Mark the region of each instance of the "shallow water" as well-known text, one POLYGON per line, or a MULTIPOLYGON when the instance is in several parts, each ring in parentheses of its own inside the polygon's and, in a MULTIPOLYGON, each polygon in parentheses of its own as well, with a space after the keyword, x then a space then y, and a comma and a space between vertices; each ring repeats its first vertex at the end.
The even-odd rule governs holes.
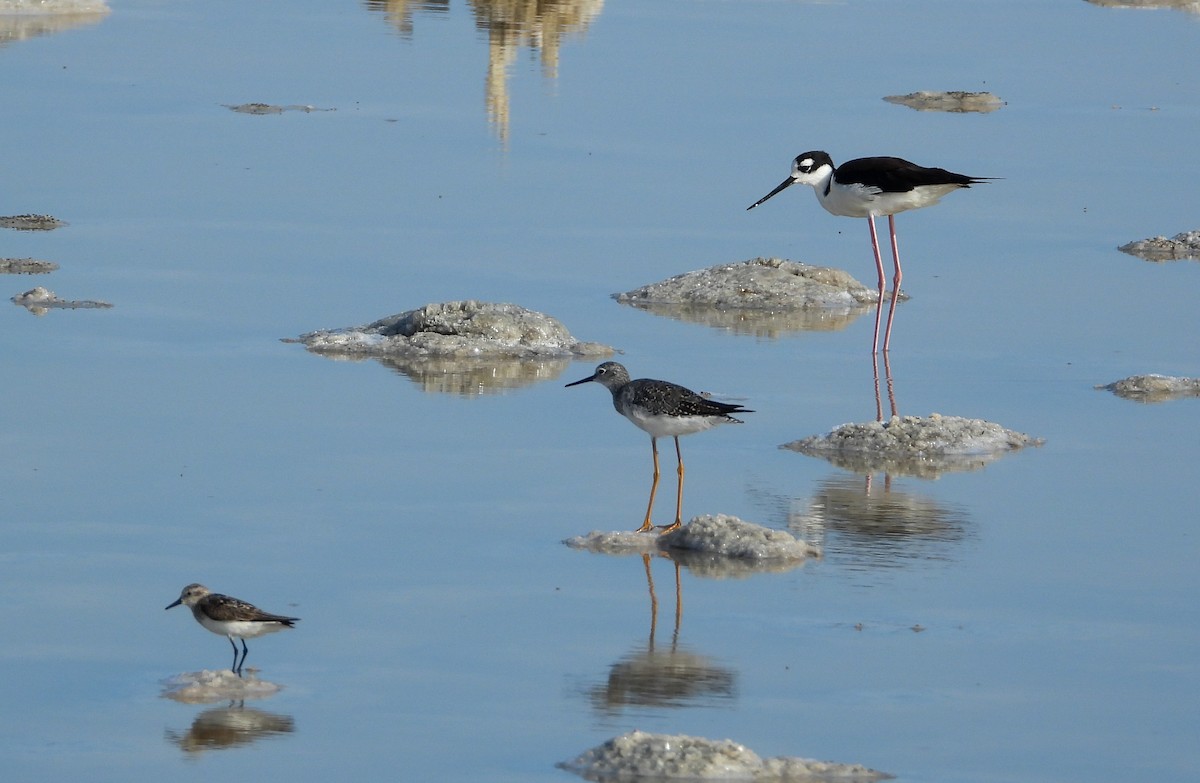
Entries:
MULTIPOLYGON (((1196 262, 1150 264, 1115 250, 1129 240, 1196 228, 1194 140, 1200 121, 1200 16, 1182 11, 1014 2, 558 4, 557 35, 486 23, 497 7, 486 3, 293 3, 122 3, 90 25, 10 32, 0 54, 6 109, 4 214, 48 213, 70 224, 50 232, 0 231, 0 256, 57 262, 52 275, 0 276, 9 297, 41 284, 65 299, 113 302, 113 310, 0 310, 6 400, 0 426, 3 660, 1 756, 14 780, 251 779, 573 780, 553 765, 631 728, 741 740, 759 753, 863 763, 913 781, 1185 780, 1195 772, 1197 709, 1197 400, 1141 405, 1092 388, 1138 372, 1198 376, 1196 262), (897 219, 909 295, 897 313, 891 363, 900 411, 982 417, 1047 440, 1045 445, 937 479, 855 475, 777 445, 875 415, 868 312, 837 330, 739 330, 667 318, 616 304, 608 295, 713 264, 771 255, 842 267, 869 284, 873 273, 865 226, 825 214, 808 192, 788 192, 748 214, 745 207, 779 182, 796 153, 820 147, 845 158, 886 153, 999 180, 897 219), (335 362, 278 340, 316 329, 360 324, 430 302, 466 298, 513 302, 560 317, 577 337, 618 346, 631 373, 671 379, 754 407, 746 424, 686 439, 685 515, 723 512, 821 539, 827 557, 788 571, 719 579, 673 563, 640 558, 587 554, 561 545, 567 536, 639 524, 651 478, 646 437, 615 415, 602 388, 561 388, 592 369, 576 363, 504 394, 443 393, 374 362, 335 362), (228 664, 228 644, 165 606, 192 580, 303 619, 295 631, 251 641, 248 665, 283 691, 239 706, 182 704, 161 696, 170 677, 228 664), (988 115, 917 112, 881 99, 922 89, 991 90, 1008 104, 988 115), (250 115, 226 107, 255 102, 336 110, 250 115), (613 677, 646 671, 675 651, 682 679, 613 677)), ((674 487, 668 447, 657 517, 668 520, 674 487)))

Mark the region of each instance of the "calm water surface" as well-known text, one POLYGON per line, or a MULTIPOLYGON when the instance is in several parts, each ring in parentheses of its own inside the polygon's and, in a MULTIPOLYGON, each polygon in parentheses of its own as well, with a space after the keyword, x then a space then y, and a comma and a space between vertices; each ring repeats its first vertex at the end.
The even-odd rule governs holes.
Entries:
MULTIPOLYGON (((113 310, 1 311, 5 401, 0 419, 0 584, 4 588, 0 755, 12 780, 322 780, 567 781, 555 764, 630 728, 737 739, 759 752, 862 762, 910 781, 1178 781, 1195 776, 1200 696, 1196 514, 1200 408, 1195 399, 1143 406, 1091 388, 1139 372, 1200 376, 1195 263, 1151 264, 1115 251, 1125 241, 1197 228, 1195 140, 1200 123, 1200 17, 1183 11, 1104 8, 1085 2, 659 2, 530 3, 115 2, 107 18, 51 31, 15 24, 0 51, 5 109, 3 214, 50 213, 70 224, 53 232, 0 232, 0 256, 50 259, 62 267, 48 277, 3 276, 4 298, 42 284, 66 298, 111 301, 113 310), (769 254, 840 267, 872 279, 866 227, 825 214, 808 192, 788 192, 749 214, 744 207, 780 181, 798 151, 823 148, 837 159, 887 153, 999 180, 898 220, 910 300, 898 312, 891 361, 900 411, 979 416, 1047 440, 975 471, 926 478, 855 474, 776 446, 874 413, 868 314, 835 331, 718 328, 621 308, 607 295, 692 269, 769 254), (373 362, 332 362, 278 341, 313 329, 358 324, 430 302, 466 298, 514 302, 559 316, 578 337, 619 346, 631 371, 738 398, 757 410, 746 424, 687 440, 686 515, 723 512, 821 539, 827 557, 787 572, 718 577, 668 560, 582 554, 559 543, 573 534, 638 525, 650 477, 646 438, 615 415, 600 388, 562 389, 592 366, 549 367, 547 380, 504 393, 454 394, 373 362), (252 642, 249 664, 284 691, 244 705, 188 705, 161 698, 164 678, 227 664, 228 645, 165 605, 191 580, 303 618, 297 630, 252 642), (989 115, 917 112, 880 99, 921 89, 992 90, 1008 103, 989 115), (250 101, 334 110, 253 116, 225 108, 250 101)), ((668 471, 658 513, 666 521, 672 496, 668 471)))

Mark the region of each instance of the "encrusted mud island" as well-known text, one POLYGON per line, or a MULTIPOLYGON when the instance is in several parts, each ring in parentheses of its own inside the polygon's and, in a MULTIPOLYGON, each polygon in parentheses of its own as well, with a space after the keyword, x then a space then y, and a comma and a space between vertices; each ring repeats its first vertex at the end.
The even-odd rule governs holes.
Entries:
POLYGON ((1030 446, 1040 446, 1044 441, 985 420, 942 415, 935 413, 927 417, 893 416, 890 420, 843 424, 826 433, 783 444, 782 448, 825 459, 836 465, 855 472, 888 471, 896 474, 933 477, 945 472, 974 470, 1006 453, 1030 446))
POLYGON ((1005 105, 1004 101, 997 96, 989 92, 947 91, 917 91, 910 94, 886 96, 882 100, 891 103, 901 105, 920 111, 934 111, 956 113, 987 113, 995 111, 1005 105))
POLYGON ((1190 397, 1200 397, 1200 378, 1192 378, 1151 374, 1128 377, 1108 384, 1095 386, 1096 389, 1109 391, 1121 398, 1147 403, 1154 403, 1190 397))
POLYGON ((593 781, 627 780, 702 780, 775 782, 779 783, 827 781, 867 782, 894 777, 858 764, 847 764, 784 756, 764 759, 748 748, 731 740, 713 740, 696 736, 655 734, 639 731, 633 731, 607 741, 558 766, 593 781))

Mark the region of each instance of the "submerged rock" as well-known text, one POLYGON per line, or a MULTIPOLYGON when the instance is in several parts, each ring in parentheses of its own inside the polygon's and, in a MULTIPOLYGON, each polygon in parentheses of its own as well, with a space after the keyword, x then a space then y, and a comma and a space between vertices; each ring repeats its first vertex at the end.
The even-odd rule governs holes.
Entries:
POLYGON ((1002 107, 1005 102, 991 92, 939 91, 918 91, 904 95, 885 96, 883 100, 890 103, 904 105, 919 111, 938 111, 956 113, 974 112, 979 113, 989 113, 1002 107))
POLYGON ((50 308, 65 309, 105 309, 114 307, 111 303, 92 300, 65 300, 60 298, 52 291, 42 286, 38 286, 23 293, 11 297, 11 301, 24 307, 36 315, 44 315, 50 308))
POLYGON ((1200 378, 1175 377, 1156 374, 1148 374, 1129 377, 1106 385, 1097 385, 1096 389, 1110 391, 1122 398, 1147 403, 1154 403, 1189 397, 1200 397, 1200 378))
POLYGON ((59 269, 59 265, 53 262, 30 258, 1 258, 0 263, 0 274, 45 274, 59 269))
POLYGON ((608 346, 576 340, 561 322, 550 316, 515 305, 467 300, 433 304, 384 318, 363 326, 310 332, 287 342, 302 342, 308 350, 318 353, 343 356, 408 358, 427 357, 461 358, 500 357, 521 359, 559 357, 605 357, 614 354, 614 349, 608 346))
POLYGON ((1117 248, 1121 251, 1151 261, 1160 261, 1190 259, 1200 259, 1200 229, 1180 233, 1169 239, 1163 236, 1159 236, 1131 242, 1117 248))
POLYGON ((844 424, 823 435, 817 435, 784 444, 783 448, 826 459, 834 464, 855 472, 883 471, 925 477, 935 477, 945 472, 977 469, 1005 453, 1026 447, 1042 445, 1044 441, 984 420, 934 414, 928 417, 894 416, 888 421, 844 424))
POLYGON ((695 736, 655 734, 634 731, 610 740, 585 752, 573 760, 560 763, 559 767, 594 781, 621 779, 660 780, 678 779, 740 781, 814 781, 821 780, 874 781, 893 777, 858 764, 844 764, 792 757, 761 758, 751 750, 731 740, 712 740, 695 736))

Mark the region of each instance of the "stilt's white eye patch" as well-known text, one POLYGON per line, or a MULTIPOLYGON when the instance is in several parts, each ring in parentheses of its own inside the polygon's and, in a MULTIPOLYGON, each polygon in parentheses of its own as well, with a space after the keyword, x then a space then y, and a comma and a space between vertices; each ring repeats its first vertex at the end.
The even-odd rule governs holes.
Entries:
POLYGON ((797 161, 796 164, 797 169, 806 172, 811 170, 815 163, 814 159, 810 157, 807 157, 797 161))

